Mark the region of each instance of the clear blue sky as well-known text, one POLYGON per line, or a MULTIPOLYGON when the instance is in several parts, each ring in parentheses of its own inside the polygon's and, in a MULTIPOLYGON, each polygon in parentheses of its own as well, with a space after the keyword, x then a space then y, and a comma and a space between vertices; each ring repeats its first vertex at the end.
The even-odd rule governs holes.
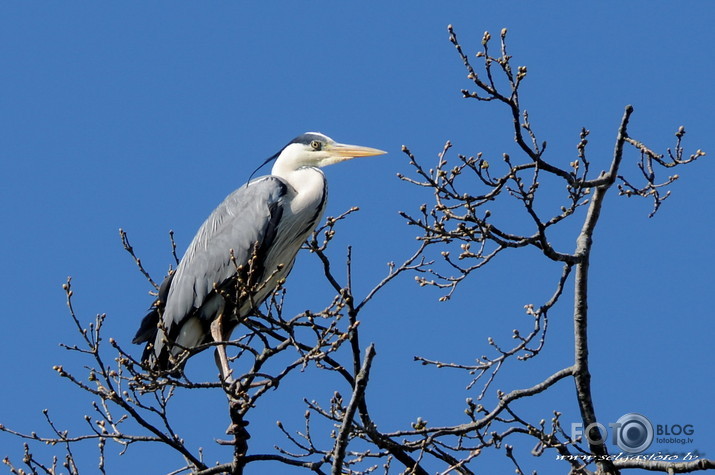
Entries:
MULTIPOLYGON (((352 243, 357 293, 367 291, 386 272, 385 262, 406 257, 416 243, 396 211, 413 211, 429 197, 397 180, 394 175, 411 171, 399 147, 405 143, 424 164, 431 164, 447 139, 453 141, 455 154, 495 156, 515 152, 506 115, 495 105, 462 100, 459 90, 470 85, 445 29, 452 22, 468 52, 475 53, 484 31, 507 27, 514 62, 530 68, 521 96, 538 136, 549 143, 548 159, 562 166, 574 159, 580 127, 589 127, 592 168, 606 168, 624 105, 635 105, 630 134, 659 151, 670 145, 678 126, 686 125, 688 150, 703 149, 711 155, 678 172, 681 178, 656 218, 647 219, 651 203, 609 196, 595 240, 591 285, 592 372, 596 409, 601 420, 614 421, 627 412, 640 412, 660 424, 695 424, 694 443, 684 447, 654 444, 651 451, 699 451, 715 458, 712 291, 713 287, 713 141, 715 6, 708 2, 546 2, 448 2, 282 2, 122 2, 122 6, 91 3, 5 2, 0 5, 0 193, 3 330, 0 336, 0 422, 24 431, 43 430, 41 410, 49 407, 59 425, 79 432, 90 407, 85 397, 53 374, 53 364, 80 365, 57 345, 77 341, 65 308, 61 284, 71 274, 80 320, 88 323, 96 313, 108 313, 107 333, 127 346, 150 299, 147 285, 119 243, 118 228, 125 229, 149 271, 159 280, 171 262, 167 234, 173 228, 181 253, 206 215, 263 160, 300 132, 319 130, 340 141, 389 150, 388 156, 354 161, 325 170, 331 187, 328 215, 359 205, 362 210, 341 227, 332 251, 337 263, 352 243)), ((411 361, 414 354, 467 364, 488 351, 486 337, 508 342, 512 328, 524 325, 523 304, 543 302, 553 289, 554 267, 539 268, 537 256, 526 252, 496 261, 461 288, 450 303, 437 304, 438 293, 418 289, 410 275, 394 284, 363 313, 362 342, 375 341, 378 353, 368 397, 381 429, 405 428, 419 416, 438 426, 462 422, 468 376, 420 367, 411 361)), ((326 404, 336 386, 309 374, 310 388, 296 375, 288 388, 270 395, 251 422, 252 447, 257 451, 283 441, 274 425, 277 417, 301 431, 302 395, 326 404)), ((538 361, 510 366, 493 389, 528 387, 572 362, 569 295, 553 313, 547 349, 538 361)), ((227 425, 221 394, 195 401, 188 395, 177 402, 177 411, 188 411, 178 427, 195 446, 205 446, 207 459, 226 460, 228 452, 213 443, 227 425)), ((328 293, 313 256, 301 255, 288 283, 291 309, 323 308, 328 293)), ((152 447, 111 458, 110 473, 162 473, 181 464, 152 447)), ((567 381, 535 405, 534 418, 560 409, 565 423, 579 421, 571 384, 567 381)), ((481 473, 512 472, 502 453, 481 458, 481 473)), ((0 455, 21 459, 21 443, 0 433, 0 455)), ((194 371, 215 374, 210 355, 193 360, 194 371)), ((523 454, 524 469, 549 466, 551 451, 539 460, 523 454)), ((92 443, 83 456, 87 474, 97 466, 92 443)), ((559 238, 565 252, 572 250, 573 234, 559 238)), ((249 473, 278 473, 280 467, 268 465, 249 473)), ((523 441, 524 453, 534 445, 523 441)))

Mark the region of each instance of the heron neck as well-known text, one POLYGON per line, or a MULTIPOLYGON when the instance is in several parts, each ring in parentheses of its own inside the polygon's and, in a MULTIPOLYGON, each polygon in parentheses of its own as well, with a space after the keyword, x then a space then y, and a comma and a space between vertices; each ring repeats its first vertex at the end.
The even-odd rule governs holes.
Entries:
POLYGON ((296 207, 300 208, 305 204, 315 201, 322 201, 322 196, 324 192, 325 182, 324 174, 320 169, 313 167, 303 167, 297 169, 289 170, 273 169, 273 175, 278 176, 286 181, 295 191, 296 195, 292 200, 291 207, 296 207))

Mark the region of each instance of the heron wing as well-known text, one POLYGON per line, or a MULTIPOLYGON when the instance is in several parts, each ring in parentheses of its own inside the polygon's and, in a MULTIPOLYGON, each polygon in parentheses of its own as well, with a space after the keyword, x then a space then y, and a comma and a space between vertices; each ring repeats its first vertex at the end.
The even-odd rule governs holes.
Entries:
POLYGON ((281 205, 289 187, 282 179, 274 176, 266 176, 255 180, 233 192, 214 210, 200 228, 187 250, 178 267, 170 288, 163 317, 165 327, 169 335, 174 334, 183 325, 194 309, 200 308, 206 298, 214 289, 216 285, 220 285, 236 273, 236 265, 245 265, 252 256, 256 245, 261 246, 273 240, 282 211, 281 205), (231 259, 232 254, 235 262, 231 259))

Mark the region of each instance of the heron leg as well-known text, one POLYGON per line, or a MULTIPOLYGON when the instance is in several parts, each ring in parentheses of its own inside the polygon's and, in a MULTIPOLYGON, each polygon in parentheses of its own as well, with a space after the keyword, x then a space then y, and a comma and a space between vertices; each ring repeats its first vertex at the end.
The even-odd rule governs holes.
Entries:
POLYGON ((219 344, 225 340, 225 334, 223 326, 224 312, 225 305, 222 304, 217 314, 217 317, 212 322, 210 326, 211 336, 215 342, 219 343, 216 349, 217 363, 222 379, 225 383, 229 385, 233 383, 232 375, 232 371, 229 366, 225 344, 219 344))

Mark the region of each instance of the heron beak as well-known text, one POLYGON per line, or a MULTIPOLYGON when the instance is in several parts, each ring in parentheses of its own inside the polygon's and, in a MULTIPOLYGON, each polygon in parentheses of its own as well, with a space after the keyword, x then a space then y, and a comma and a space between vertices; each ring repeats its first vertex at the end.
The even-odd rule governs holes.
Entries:
POLYGON ((336 143, 330 147, 329 152, 331 156, 331 163, 336 163, 358 157, 374 156, 379 155, 386 154, 387 152, 377 149, 368 147, 336 143))

